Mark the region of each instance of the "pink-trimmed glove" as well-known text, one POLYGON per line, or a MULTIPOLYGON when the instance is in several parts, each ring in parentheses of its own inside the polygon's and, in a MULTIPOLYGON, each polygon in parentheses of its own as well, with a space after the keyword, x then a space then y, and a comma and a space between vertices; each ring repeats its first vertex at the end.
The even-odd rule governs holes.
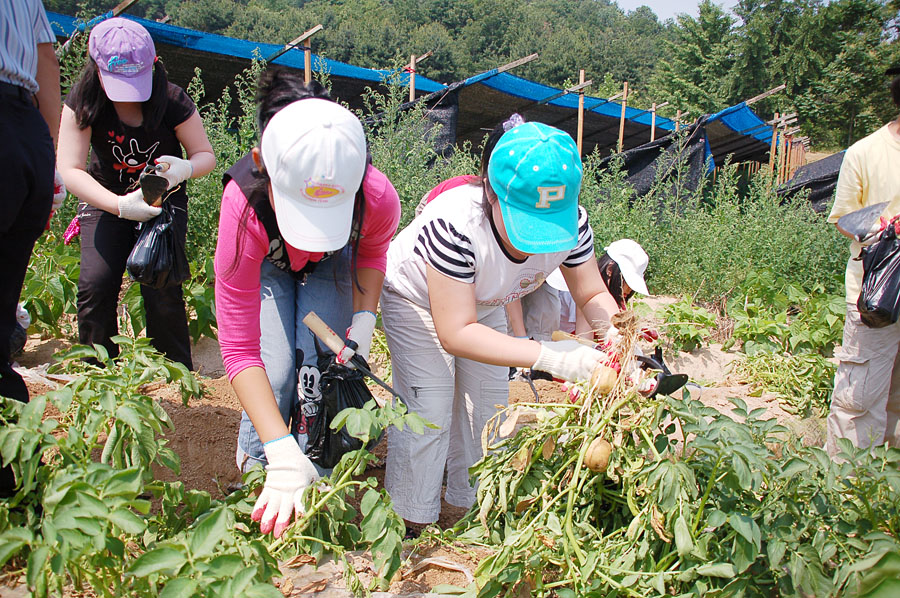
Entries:
POLYGON ((52 201, 52 206, 51 210, 54 212, 59 210, 67 196, 67 192, 64 181, 58 170, 55 170, 54 179, 54 191, 52 201))
POLYGON ((595 368, 607 358, 606 353, 600 351, 584 345, 574 340, 564 340, 560 341, 542 341, 540 354, 532 369, 546 372, 558 378, 569 381, 589 380, 595 368))
POLYGON ((155 163, 162 167, 156 172, 168 181, 168 189, 171 189, 192 177, 193 169, 191 162, 174 156, 164 155, 156 159, 155 163))
POLYGON ((318 472, 312 463, 302 451, 293 436, 289 434, 280 438, 268 441, 263 445, 268 464, 266 468, 266 478, 263 489, 252 511, 251 519, 260 522, 260 528, 263 533, 274 532, 276 539, 291 525, 293 512, 299 517, 304 513, 302 498, 304 490, 319 478, 318 472))
POLYGON ((364 360, 368 361, 369 354, 373 335, 376 323, 376 317, 374 313, 368 310, 365 310, 354 313, 351 322, 351 326, 347 329, 346 336, 348 340, 356 342, 358 347, 355 351, 346 346, 337 357, 336 362, 347 365, 354 354, 359 354, 364 360))

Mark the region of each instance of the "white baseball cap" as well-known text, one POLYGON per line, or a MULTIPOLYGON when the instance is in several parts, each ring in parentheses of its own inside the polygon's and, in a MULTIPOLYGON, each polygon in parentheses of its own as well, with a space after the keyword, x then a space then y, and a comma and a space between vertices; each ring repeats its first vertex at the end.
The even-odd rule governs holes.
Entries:
POLYGON ((297 101, 283 108, 271 118, 263 133, 260 145, 263 164, 271 182, 277 225, 286 242, 297 249, 310 252, 322 252, 340 249, 347 243, 351 230, 355 196, 361 184, 366 167, 366 143, 363 128, 358 118, 343 106, 328 100, 312 98, 297 101))
POLYGON ((635 291, 644 295, 650 295, 643 277, 649 262, 649 258, 646 253, 638 243, 630 239, 622 239, 613 242, 605 248, 606 253, 616 262, 626 283, 635 291))

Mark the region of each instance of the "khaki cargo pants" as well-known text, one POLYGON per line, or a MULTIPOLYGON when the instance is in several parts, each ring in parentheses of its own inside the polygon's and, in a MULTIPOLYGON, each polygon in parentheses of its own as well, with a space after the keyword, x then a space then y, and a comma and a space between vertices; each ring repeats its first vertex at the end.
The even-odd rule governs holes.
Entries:
POLYGON ((860 448, 888 443, 893 446, 900 446, 900 357, 900 322, 880 329, 869 328, 861 322, 856 305, 848 303, 842 345, 834 354, 840 361, 836 374, 827 426, 826 451, 833 456, 838 452, 837 438, 847 438, 860 448))

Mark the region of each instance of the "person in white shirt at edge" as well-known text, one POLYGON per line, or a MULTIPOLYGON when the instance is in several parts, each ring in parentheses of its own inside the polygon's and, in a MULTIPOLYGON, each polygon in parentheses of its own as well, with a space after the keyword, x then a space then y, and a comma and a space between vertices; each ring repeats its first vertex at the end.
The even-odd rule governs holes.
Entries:
MULTIPOLYGON (((837 224, 841 216, 879 202, 890 202, 882 215, 888 219, 900 213, 900 128, 900 117, 855 143, 847 150, 840 169, 833 206, 827 221, 836 225, 841 233, 853 239, 845 275, 846 313, 842 344, 834 354, 839 360, 827 423, 826 451, 834 458, 838 453, 837 438, 848 438, 859 448, 884 444, 900 447, 900 368, 896 365, 900 357, 900 322, 878 329, 869 328, 861 322, 857 305, 863 273, 862 263, 857 259, 863 245, 837 224)), ((894 77, 890 86, 893 103, 900 108, 900 68, 894 67, 885 73, 894 77)))
POLYGON ((537 289, 559 265, 576 302, 595 328, 608 328, 611 315, 619 311, 615 301, 607 291, 594 261, 593 235, 585 211, 578 206, 583 164, 571 136, 544 123, 528 122, 504 131, 502 124, 493 131, 486 144, 479 181, 447 190, 427 205, 390 245, 382 304, 383 321, 391 355, 394 387, 407 401, 409 409, 437 426, 421 435, 394 428, 389 429, 385 484, 395 508, 415 534, 417 527, 438 520, 444 467, 448 472, 445 500, 452 505, 469 508, 474 502, 475 492, 469 481, 468 468, 481 457, 480 431, 499 405, 508 403, 508 367, 530 367, 566 380, 588 379, 605 354, 574 341, 542 342, 508 336, 504 305, 537 289))

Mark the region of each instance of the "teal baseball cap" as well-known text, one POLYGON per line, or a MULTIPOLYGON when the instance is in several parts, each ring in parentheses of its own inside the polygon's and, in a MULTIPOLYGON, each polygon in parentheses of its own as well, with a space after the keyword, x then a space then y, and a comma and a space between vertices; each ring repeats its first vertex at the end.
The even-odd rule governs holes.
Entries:
POLYGON ((556 252, 574 249, 578 239, 578 198, 581 186, 583 167, 577 147, 570 135, 549 125, 535 122, 529 122, 517 126, 504 133, 493 150, 488 167, 488 179, 499 200, 504 224, 510 241, 517 251, 535 254, 556 252))

